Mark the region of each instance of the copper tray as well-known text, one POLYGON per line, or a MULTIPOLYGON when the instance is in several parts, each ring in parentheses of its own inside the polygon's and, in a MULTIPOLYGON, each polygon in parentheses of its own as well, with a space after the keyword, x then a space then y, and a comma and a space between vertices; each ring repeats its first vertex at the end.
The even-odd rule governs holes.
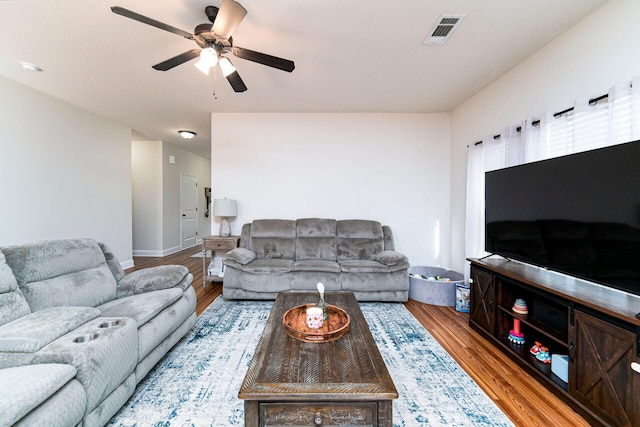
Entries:
POLYGON ((283 325, 286 332, 292 338, 306 342, 320 343, 333 341, 339 339, 349 331, 350 321, 350 317, 345 311, 338 307, 332 305, 328 305, 328 318, 321 329, 311 329, 306 326, 306 309, 317 305, 313 304, 305 304, 290 309, 283 314, 283 325))

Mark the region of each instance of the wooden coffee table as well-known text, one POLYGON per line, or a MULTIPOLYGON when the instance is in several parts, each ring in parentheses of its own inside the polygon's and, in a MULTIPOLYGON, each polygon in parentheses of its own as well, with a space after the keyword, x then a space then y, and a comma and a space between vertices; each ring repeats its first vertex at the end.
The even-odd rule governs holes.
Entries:
POLYGON ((286 333, 282 324, 283 315, 289 309, 299 305, 317 302, 318 293, 279 293, 269 317, 247 373, 239 392, 239 398, 245 400, 245 426, 308 426, 319 425, 392 426, 392 399, 398 398, 398 394, 353 293, 347 292, 326 293, 326 303, 340 307, 351 316, 350 331, 337 340, 323 343, 308 343, 292 338, 286 333))

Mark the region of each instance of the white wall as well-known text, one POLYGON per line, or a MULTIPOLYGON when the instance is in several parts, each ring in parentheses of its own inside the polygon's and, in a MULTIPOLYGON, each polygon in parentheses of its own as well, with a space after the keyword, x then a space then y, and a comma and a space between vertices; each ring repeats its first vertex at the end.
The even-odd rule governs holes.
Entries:
MULTIPOLYGON (((390 226, 394 233, 396 249, 406 254, 413 265, 449 266, 449 232, 450 120, 448 114, 371 114, 309 113, 255 114, 213 113, 212 118, 212 197, 237 199, 238 217, 231 221, 233 234, 239 234, 242 224, 258 218, 281 218, 292 219, 308 217, 373 219, 390 226)), ((217 234, 220 218, 214 218, 213 232, 217 234)))
POLYGON ((133 253, 137 256, 164 256, 181 250, 181 211, 181 187, 181 173, 196 177, 198 184, 198 239, 211 233, 211 219, 205 217, 206 205, 204 195, 204 187, 210 187, 211 177, 211 164, 210 160, 186 151, 180 148, 162 141, 132 141, 133 177, 133 253), (169 155, 176 159, 174 164, 169 164, 169 155))
POLYGON ((146 255, 148 250, 155 255, 162 249, 163 224, 162 211, 163 196, 162 179, 162 141, 155 141, 143 140, 143 141, 131 141, 132 171, 133 236, 133 251, 136 256, 146 255))
POLYGON ((0 76, 0 198, 2 202, 0 217, 0 245, 20 244, 36 240, 77 237, 91 237, 109 244, 125 268, 132 265, 130 128, 84 111, 0 76))
POLYGON ((612 0, 512 70, 454 110, 451 117, 452 129, 451 205, 452 215, 452 264, 459 272, 464 266, 464 212, 465 206, 467 145, 494 133, 499 133, 503 127, 519 123, 524 119, 549 111, 554 112, 570 107, 575 99, 601 95, 616 83, 623 82, 640 73, 640 27, 638 19, 640 15, 640 0, 612 0))

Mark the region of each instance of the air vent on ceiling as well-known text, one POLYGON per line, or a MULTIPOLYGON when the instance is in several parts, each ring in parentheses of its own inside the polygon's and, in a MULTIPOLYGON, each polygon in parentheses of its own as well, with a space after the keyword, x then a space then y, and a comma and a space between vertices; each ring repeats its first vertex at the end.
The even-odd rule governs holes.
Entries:
POLYGON ((434 44, 443 44, 446 42, 453 32, 460 24, 466 15, 462 14, 447 14, 440 16, 437 22, 432 29, 429 36, 423 41, 423 45, 434 44))

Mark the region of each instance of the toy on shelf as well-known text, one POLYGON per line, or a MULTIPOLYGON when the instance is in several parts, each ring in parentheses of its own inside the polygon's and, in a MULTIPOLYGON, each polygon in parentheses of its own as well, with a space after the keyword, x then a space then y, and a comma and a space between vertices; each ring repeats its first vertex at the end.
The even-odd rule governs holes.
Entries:
POLYGON ((518 319, 513 319, 513 329, 509 331, 508 340, 515 344, 520 345, 526 344, 525 343, 524 335, 520 330, 520 320, 518 319))
POLYGON ((537 341, 536 340, 534 344, 530 349, 530 353, 535 356, 537 356, 539 353, 542 347, 541 343, 537 341))
POLYGON ((551 363, 551 359, 548 348, 546 346, 542 346, 541 342, 536 341, 530 350, 530 353, 536 357, 536 359, 546 364, 551 363))
POLYGON ((514 312, 519 314, 524 315, 528 314, 528 308, 525 300, 521 298, 517 298, 512 308, 514 312))
POLYGON ((537 359, 543 363, 547 364, 551 364, 551 359, 548 348, 544 346, 543 345, 540 349, 540 350, 536 356, 536 360, 537 359))

